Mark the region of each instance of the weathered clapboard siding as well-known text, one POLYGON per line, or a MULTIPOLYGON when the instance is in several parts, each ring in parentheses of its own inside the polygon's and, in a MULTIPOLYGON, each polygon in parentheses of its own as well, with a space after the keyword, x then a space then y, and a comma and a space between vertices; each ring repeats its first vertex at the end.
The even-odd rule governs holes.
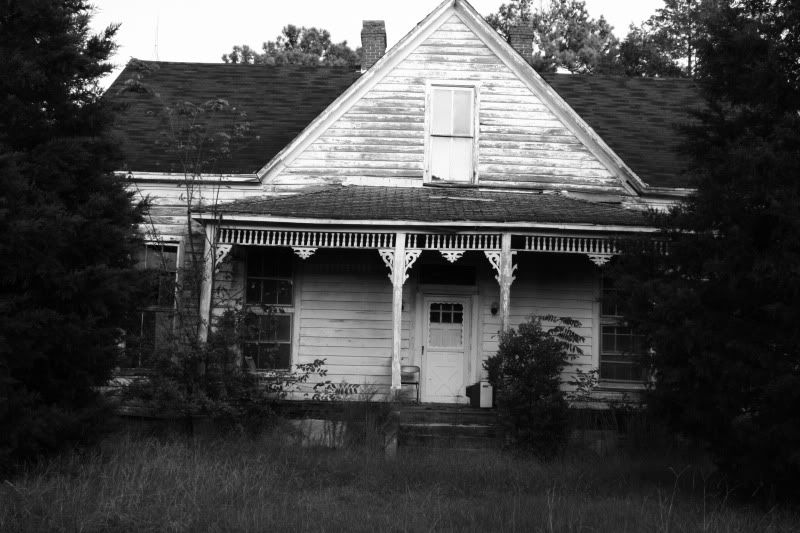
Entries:
POLYGON ((480 183, 508 186, 520 184, 547 189, 586 191, 602 191, 615 194, 627 194, 621 183, 579 140, 556 116, 457 15, 453 15, 385 76, 310 145, 287 163, 282 172, 270 181, 270 185, 354 181, 361 183, 384 184, 391 180, 412 180, 401 183, 410 185, 422 183, 425 172, 425 105, 426 83, 435 82, 473 83, 479 90, 478 173, 480 183))
MULTIPOLYGON (((150 206, 149 213, 141 227, 142 233, 149 239, 174 238, 186 239, 188 234, 187 217, 188 198, 191 190, 192 202, 193 206, 211 206, 244 198, 256 194, 263 195, 264 191, 258 183, 248 183, 194 184, 189 189, 181 179, 173 183, 167 182, 133 181, 128 187, 134 194, 134 201, 148 199, 150 206)), ((202 234, 202 228, 200 224, 192 222, 192 234, 202 234)), ((202 251, 202 238, 199 238, 201 253, 202 251)))
MULTIPOLYGON (((595 346, 594 329, 596 319, 596 302, 597 270, 584 256, 529 254, 518 255, 517 279, 512 286, 511 295, 510 324, 515 328, 533 315, 551 315, 574 318, 580 322, 582 326, 573 330, 585 339, 579 346, 583 353, 565 369, 564 379, 569 379, 577 366, 587 370, 593 367, 595 346)), ((497 284, 486 280, 482 287, 481 317, 483 325, 481 335, 483 360, 497 352, 500 316, 491 316, 491 303, 497 299, 497 284)))
MULTIPOLYGON (((310 362, 318 358, 325 358, 329 378, 333 381, 384 388, 391 383, 392 315, 391 285, 385 274, 305 274, 303 278, 300 293, 299 331, 298 362, 310 362)), ((402 322, 402 355, 407 357, 411 343, 412 318, 407 307, 402 322)), ((411 289, 407 286, 403 298, 410 299, 411 289)))

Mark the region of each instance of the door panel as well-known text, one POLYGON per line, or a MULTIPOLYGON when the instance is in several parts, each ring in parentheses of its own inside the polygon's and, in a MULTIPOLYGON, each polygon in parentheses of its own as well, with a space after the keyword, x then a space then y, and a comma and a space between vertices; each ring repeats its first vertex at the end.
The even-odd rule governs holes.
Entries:
POLYGON ((469 326, 469 314, 470 306, 467 298, 439 297, 427 297, 425 301, 425 333, 424 342, 425 348, 423 378, 425 382, 424 393, 424 400, 430 402, 443 402, 447 403, 464 402, 464 383, 466 356, 468 352, 470 335, 469 326))

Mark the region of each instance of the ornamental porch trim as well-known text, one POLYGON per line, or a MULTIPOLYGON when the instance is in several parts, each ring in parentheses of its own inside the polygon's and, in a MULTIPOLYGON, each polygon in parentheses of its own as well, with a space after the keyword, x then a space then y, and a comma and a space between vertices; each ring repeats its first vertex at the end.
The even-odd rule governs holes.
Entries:
POLYGON ((215 267, 220 256, 224 257, 233 245, 286 247, 291 248, 301 259, 309 259, 318 248, 343 249, 372 249, 377 251, 387 266, 392 287, 392 318, 391 391, 395 396, 401 389, 400 376, 402 301, 402 291, 410 268, 424 250, 440 252, 448 261, 455 262, 467 251, 482 251, 496 272, 499 289, 502 330, 509 328, 510 302, 510 288, 515 279, 514 273, 517 267, 514 260, 518 252, 532 252, 586 255, 596 265, 601 266, 619 252, 614 234, 605 236, 523 232, 428 232, 407 232, 388 231, 382 227, 376 231, 255 228, 220 226, 206 224, 206 274, 201 293, 201 315, 204 320, 200 338, 205 339, 210 318, 210 303, 215 267))
MULTIPOLYGON (((298 248, 383 249, 395 248, 397 236, 402 235, 406 249, 431 250, 443 252, 488 251, 501 251, 503 233, 411 233, 405 234, 396 232, 288 230, 219 227, 217 243, 256 246, 278 246, 298 248)), ((615 237, 583 235, 526 234, 522 232, 512 232, 515 236, 510 249, 520 251, 583 254, 590 256, 605 255, 610 257, 619 253, 615 237)))

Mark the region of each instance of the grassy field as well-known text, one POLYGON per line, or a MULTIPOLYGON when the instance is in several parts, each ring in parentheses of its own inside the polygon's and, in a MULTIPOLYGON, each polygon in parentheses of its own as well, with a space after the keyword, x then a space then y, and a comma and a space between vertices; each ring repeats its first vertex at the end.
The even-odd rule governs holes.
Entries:
POLYGON ((269 437, 251 438, 242 436, 203 440, 139 438, 125 434, 112 437, 90 452, 65 454, 35 467, 0 486, 0 531, 474 531, 665 532, 693 531, 777 532, 800 531, 800 515, 785 509, 756 509, 734 503, 709 488, 707 467, 664 454, 630 457, 623 454, 601 457, 588 453, 572 452, 559 461, 547 464, 498 452, 403 451, 392 461, 377 453, 354 449, 335 450, 304 448, 269 437))

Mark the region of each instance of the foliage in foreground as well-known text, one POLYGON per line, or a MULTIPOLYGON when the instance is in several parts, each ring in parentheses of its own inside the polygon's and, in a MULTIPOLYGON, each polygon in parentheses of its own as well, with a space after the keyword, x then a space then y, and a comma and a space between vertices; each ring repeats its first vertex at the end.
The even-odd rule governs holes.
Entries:
POLYGON ((513 443, 522 448, 529 449, 541 458, 551 458, 561 452, 566 445, 570 423, 567 400, 561 388, 561 373, 568 361, 582 352, 576 345, 584 340, 570 328, 579 327, 580 323, 569 318, 559 318, 552 316, 533 317, 515 329, 500 333, 498 352, 484 363, 489 379, 496 391, 496 402, 501 422, 507 427, 513 443), (542 321, 555 324, 547 330, 543 328, 542 321))
POLYGON ((633 457, 618 455, 603 457, 584 452, 549 463, 490 452, 467 455, 446 450, 408 451, 392 461, 358 448, 335 450, 299 447, 293 442, 268 437, 252 439, 232 436, 222 440, 197 441, 114 438, 87 455, 68 453, 0 486, 0 531, 72 530, 77 531, 433 531, 591 531, 595 532, 682 531, 777 533, 796 531, 798 514, 776 508, 765 510, 738 508, 725 498, 725 490, 709 480, 707 468, 697 466, 696 458, 661 454, 633 457))
POLYGON ((131 254, 142 209, 134 207, 122 181, 112 174, 118 167, 118 150, 107 134, 111 116, 101 101, 96 81, 113 67, 106 61, 114 49, 114 26, 95 36, 89 34, 90 5, 87 1, 9 0, 0 7, 0 170, 3 191, 0 197, 0 256, 3 264, 0 279, 0 465, 57 448, 66 442, 87 439, 102 414, 93 387, 107 381, 116 360, 119 328, 134 299, 135 276, 131 266, 131 254))
POLYGON ((751 0, 723 9, 705 21, 704 36, 698 43, 699 83, 708 106, 687 131, 686 147, 697 182, 697 193, 682 207, 657 220, 669 245, 669 255, 648 252, 652 247, 631 248, 618 265, 619 286, 626 289, 625 314, 633 325, 646 334, 655 349, 656 388, 648 403, 656 413, 678 429, 707 443, 721 469, 741 484, 743 496, 758 493, 771 498, 798 497, 796 486, 800 473, 800 319, 800 71, 797 60, 800 55, 800 7, 796 2, 751 0))

